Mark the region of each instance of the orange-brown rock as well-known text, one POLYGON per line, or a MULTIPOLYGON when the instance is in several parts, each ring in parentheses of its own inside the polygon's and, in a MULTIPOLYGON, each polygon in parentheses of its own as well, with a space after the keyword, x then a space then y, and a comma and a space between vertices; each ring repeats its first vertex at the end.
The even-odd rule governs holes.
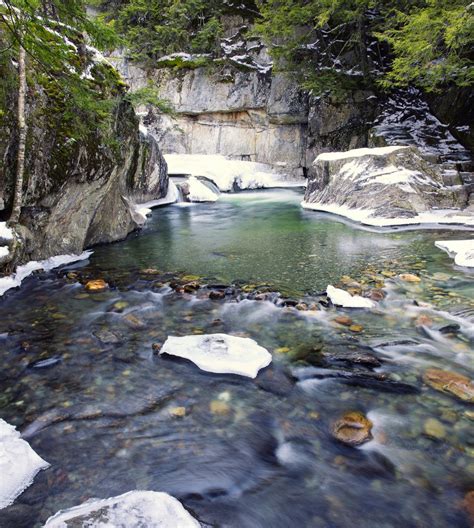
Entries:
POLYGON ((382 301, 385 297, 386 296, 385 292, 381 289, 377 288, 372 288, 374 289, 371 289, 368 296, 371 300, 376 301, 382 301))
POLYGON ((401 280, 405 282, 409 282, 414 283, 421 282, 421 278, 416 275, 408 273, 404 273, 406 274, 401 274, 397 277, 401 280))
POLYGON ((357 411, 353 411, 347 413, 334 423, 332 429, 332 434, 338 441, 351 446, 356 446, 364 443, 372 439, 372 435, 371 430, 374 424, 364 415, 357 411))
POLYGON ((422 314, 423 315, 419 315, 415 321, 415 325, 418 326, 432 326, 433 322, 433 321, 429 316, 422 314))
POLYGON ((425 371, 423 378, 424 382, 431 387, 437 390, 454 396, 463 401, 474 403, 474 383, 468 378, 460 374, 444 370, 432 368, 425 371))
POLYGON ((353 323, 352 319, 348 316, 344 315, 339 315, 341 316, 338 316, 333 320, 337 323, 346 326, 351 326, 353 323))
POLYGON ((85 289, 88 291, 93 292, 101 292, 105 291, 108 287, 108 284, 102 279, 95 279, 97 280, 92 280, 88 281, 85 285, 85 289))

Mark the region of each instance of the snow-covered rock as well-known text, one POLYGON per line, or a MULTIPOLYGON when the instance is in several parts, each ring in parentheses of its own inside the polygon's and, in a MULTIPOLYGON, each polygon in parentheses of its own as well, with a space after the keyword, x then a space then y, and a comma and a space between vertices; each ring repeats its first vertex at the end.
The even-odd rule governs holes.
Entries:
POLYGON ((32 483, 35 476, 40 470, 47 468, 50 465, 40 457, 36 453, 27 442, 21 439, 20 434, 15 428, 0 418, 0 510, 9 505, 32 483))
POLYGON ((0 222, 0 240, 7 241, 12 240, 13 238, 13 232, 8 226, 7 228, 6 222, 0 222))
POLYGON ((284 174, 276 172, 271 166, 265 164, 246 161, 232 160, 220 155, 200 155, 178 154, 169 154, 164 156, 168 166, 168 172, 170 176, 176 175, 199 176, 206 177, 215 183, 220 191, 229 192, 227 191, 250 189, 299 186, 303 185, 303 180, 288 180, 284 174))
POLYGON ((23 280, 34 272, 39 270, 48 271, 58 267, 78 261, 88 259, 93 252, 94 251, 86 251, 79 255, 61 255, 38 261, 31 261, 24 265, 18 266, 14 274, 0 278, 0 298, 7 290, 20 286, 23 280))
POLYGON ((341 289, 336 288, 332 285, 328 285, 326 292, 329 298, 334 305, 340 306, 346 308, 372 308, 376 306, 376 303, 366 298, 357 295, 353 295, 341 289))
POLYGON ((44 528, 66 528, 73 525, 95 528, 200 528, 200 523, 189 514, 177 499, 163 492, 147 491, 132 491, 122 495, 106 499, 92 499, 78 506, 59 512, 47 520, 44 528))
POLYGON ((209 187, 195 176, 190 176, 181 186, 184 195, 188 201, 193 202, 214 202, 218 200, 219 194, 215 192, 209 187))
POLYGON ((469 240, 438 241, 435 242, 435 246, 447 252, 449 256, 453 258, 456 265, 464 267, 474 267, 474 239, 469 240))
POLYGON ((333 152, 320 154, 314 161, 303 203, 304 208, 328 212, 341 215, 364 224, 376 226, 389 226, 419 224, 455 224, 474 225, 474 214, 470 211, 461 209, 467 204, 466 190, 461 186, 448 186, 444 184, 442 172, 438 167, 427 162, 416 148, 403 146, 355 149, 345 152, 333 152))
POLYGON ((166 196, 162 198, 150 201, 136 205, 141 209, 151 209, 155 207, 163 206, 172 204, 178 202, 180 195, 179 190, 174 181, 173 182, 170 178, 169 182, 168 189, 166 196))
POLYGON ((205 335, 196 335, 180 337, 169 336, 159 354, 167 354, 184 358, 194 362, 200 369, 214 373, 224 373, 235 374, 255 378, 260 370, 270 364, 272 360, 271 354, 264 348, 260 346, 252 339, 233 336, 225 334, 209 334, 205 335))

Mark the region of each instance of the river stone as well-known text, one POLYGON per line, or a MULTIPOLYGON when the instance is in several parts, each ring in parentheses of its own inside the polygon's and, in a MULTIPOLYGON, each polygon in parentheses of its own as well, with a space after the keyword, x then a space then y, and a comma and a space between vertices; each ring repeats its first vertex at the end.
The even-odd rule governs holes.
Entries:
POLYGON ((474 523, 474 490, 472 490, 467 493, 466 494, 463 501, 463 507, 469 516, 471 521, 474 523))
POLYGON ((108 287, 108 284, 102 279, 95 279, 97 280, 92 280, 88 281, 85 285, 85 289, 88 291, 93 292, 101 292, 105 291, 108 287))
POLYGON ((345 444, 352 446, 357 446, 366 442, 372 439, 371 430, 373 426, 372 422, 368 418, 358 411, 353 411, 347 413, 334 423, 332 430, 332 434, 336 439, 345 444))
POLYGON ((431 387, 437 390, 454 396, 463 401, 474 403, 474 383, 467 377, 457 373, 439 369, 432 368, 425 371, 423 378, 424 382, 431 387))
POLYGON ((397 277, 401 280, 405 282, 409 282, 414 283, 421 282, 421 278, 416 275, 408 273, 404 273, 406 274, 401 274, 397 277))
POLYGON ((178 500, 166 493, 151 491, 132 491, 116 497, 105 499, 92 499, 78 506, 59 512, 47 520, 44 528, 64 528, 68 526, 84 526, 124 528, 138 528, 142 527, 153 528, 200 528, 200 523, 189 514, 178 500))
POLYGON ((13 426, 1 419, 0 420, 0 510, 11 504, 15 499, 19 495, 32 483, 35 476, 40 470, 47 468, 49 464, 41 458, 38 455, 25 440, 21 439, 20 434, 13 426))
POLYGON ((441 439, 446 436, 446 432, 445 428, 441 422, 433 418, 428 418, 424 423, 424 430, 425 434, 432 438, 441 439))
POLYGON ((235 374, 255 378, 260 370, 270 364, 272 360, 271 354, 264 348, 260 346, 252 339, 233 336, 225 334, 206 334, 204 335, 194 335, 181 337, 169 336, 160 351, 160 355, 167 354, 188 359, 196 364, 200 369, 214 373, 224 373, 235 374))

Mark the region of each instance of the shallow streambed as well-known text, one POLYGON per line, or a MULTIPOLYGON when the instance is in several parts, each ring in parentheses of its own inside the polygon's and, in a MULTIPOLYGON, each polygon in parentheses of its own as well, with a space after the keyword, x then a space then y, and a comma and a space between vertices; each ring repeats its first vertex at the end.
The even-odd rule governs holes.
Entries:
POLYGON ((218 203, 157 209, 145 229, 121 243, 97 248, 90 262, 65 271, 30 277, 20 290, 9 292, 0 302, 0 343, 2 359, 0 417, 19 427, 38 454, 52 464, 12 506, 0 512, 0 526, 29 527, 42 524, 49 515, 93 497, 110 497, 135 489, 165 491, 177 497, 204 524, 229 527, 327 527, 470 526, 461 502, 474 483, 473 406, 424 385, 421 377, 428 367, 436 367, 474 377, 474 276, 453 268, 451 259, 434 247, 434 240, 456 238, 456 234, 437 231, 381 233, 357 230, 333 217, 301 210, 299 192, 287 190, 224 195, 218 203), (254 380, 202 373, 192 363, 156 356, 152 344, 162 344, 168 335, 219 332, 250 336, 273 353, 273 365, 254 380), (366 287, 384 287, 388 294, 375 311, 350 311, 325 307, 318 294, 329 284, 349 283, 348 277, 366 287), (373 440, 356 449, 336 442, 331 435, 331 423, 349 410, 363 411, 374 422, 373 440), (176 273, 200 276, 200 284, 229 285, 251 295, 229 295, 226 300, 210 300, 206 287, 190 293, 170 288, 169 283, 191 280, 176 273), (255 298, 254 291, 274 291, 320 309, 303 311, 255 298), (86 293, 80 282, 83 278, 103 278, 113 287, 102 293, 86 293), (356 328, 350 329, 334 322, 336 315, 350 315, 356 328), (417 273, 422 282, 410 283, 397 279, 399 273, 417 273), (367 354, 366 361, 356 361, 350 353, 367 354), (451 323, 453 331, 438 332, 451 323), (391 375, 388 383, 376 375, 391 375))

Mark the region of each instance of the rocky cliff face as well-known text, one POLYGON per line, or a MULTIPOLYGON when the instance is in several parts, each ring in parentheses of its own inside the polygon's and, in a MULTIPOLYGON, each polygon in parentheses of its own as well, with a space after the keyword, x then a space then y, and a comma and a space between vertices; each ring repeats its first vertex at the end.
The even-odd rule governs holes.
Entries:
MULTIPOLYGON (((10 255, 9 267, 21 262, 43 259, 54 255, 79 253, 86 247, 122 239, 140 224, 134 212, 132 202, 163 197, 166 193, 168 183, 166 164, 153 137, 140 137, 138 120, 132 107, 125 99, 123 87, 116 97, 110 123, 106 129, 91 126, 90 132, 84 139, 74 140, 54 121, 55 99, 42 86, 30 85, 28 91, 27 121, 28 125, 27 150, 23 206, 19 225, 15 229, 21 242, 10 255)), ((10 111, 3 116, 0 140, 0 158, 2 162, 2 176, 0 180, 0 220, 8 220, 15 178, 17 140, 15 129, 15 93, 11 92, 5 107, 10 111)))

